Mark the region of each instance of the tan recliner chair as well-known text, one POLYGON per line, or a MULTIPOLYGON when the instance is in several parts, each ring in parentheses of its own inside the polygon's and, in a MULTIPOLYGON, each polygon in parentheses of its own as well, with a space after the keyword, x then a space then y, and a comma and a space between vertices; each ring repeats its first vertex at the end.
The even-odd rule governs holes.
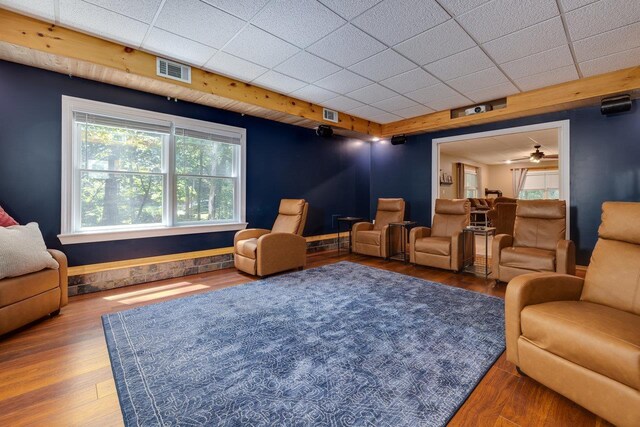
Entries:
POLYGON ((517 205, 513 236, 502 234, 495 237, 492 246, 492 270, 491 277, 499 281, 508 282, 515 277, 524 274, 534 272, 554 272, 575 275, 575 247, 572 241, 565 240, 566 226, 566 201, 554 200, 518 200, 517 205))
MULTIPOLYGON (((392 222, 400 222, 404 220, 405 204, 404 200, 400 198, 379 198, 377 210, 374 224, 367 222, 362 222, 354 224, 352 229, 353 247, 353 252, 373 256, 387 258, 389 257, 388 224, 392 222)), ((391 235, 392 251, 396 251, 400 244, 400 232, 391 235)))
POLYGON ((302 199, 283 199, 280 204, 278 215, 273 226, 272 230, 262 229, 247 229, 237 232, 234 238, 234 264, 237 269, 253 275, 264 276, 288 270, 304 267, 306 262, 306 240, 302 235, 305 226, 308 208, 308 204, 302 199))
POLYGON ((4 278, 0 280, 0 335, 4 334, 48 315, 57 315, 62 307, 68 304, 68 291, 67 258, 62 252, 55 250, 49 250, 49 252, 59 265, 58 269, 46 269, 21 276, 4 278))
POLYGON ((524 373, 596 414, 619 426, 640 426, 640 203, 607 202, 603 204, 602 222, 599 229, 599 239, 593 252, 585 279, 572 276, 550 273, 533 273, 517 277, 509 283, 506 292, 506 331, 507 359, 518 366, 524 373))
MULTIPOLYGON (((416 264, 456 271, 460 270, 463 265, 463 228, 470 224, 470 202, 466 199, 454 200, 436 199, 435 212, 431 228, 425 227, 417 227, 412 229, 410 233, 410 261, 416 264)), ((473 251, 471 234, 467 240, 466 253, 471 256, 473 251)))

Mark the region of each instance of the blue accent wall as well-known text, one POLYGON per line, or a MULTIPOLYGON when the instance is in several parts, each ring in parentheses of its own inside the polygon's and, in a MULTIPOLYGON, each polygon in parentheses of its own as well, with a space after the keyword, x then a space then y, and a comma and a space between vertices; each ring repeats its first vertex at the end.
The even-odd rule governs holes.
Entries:
POLYGON ((367 217, 369 213, 370 148, 368 143, 339 137, 328 139, 318 138, 312 130, 181 101, 175 102, 164 97, 82 79, 8 62, 0 61, 0 205, 21 223, 38 222, 49 247, 61 249, 68 255, 70 266, 232 246, 234 232, 225 232, 69 245, 62 248, 57 238, 60 231, 61 169, 61 96, 66 95, 247 128, 247 220, 250 227, 270 228, 274 221, 281 198, 305 198, 310 205, 305 235, 317 235, 335 232, 332 222, 332 214, 349 214, 367 217))
POLYGON ((437 138, 561 120, 570 120, 570 183, 571 187, 570 204, 571 225, 570 234, 572 240, 576 243, 578 264, 588 265, 592 250, 597 240, 597 230, 600 222, 601 204, 605 201, 640 201, 640 110, 636 101, 630 112, 609 116, 602 116, 598 107, 593 107, 548 114, 459 129, 423 134, 409 137, 406 145, 396 146, 378 143, 372 144, 371 195, 370 209, 374 213, 378 197, 403 197, 407 202, 408 212, 407 217, 427 225, 431 223, 431 185, 432 139, 437 138))

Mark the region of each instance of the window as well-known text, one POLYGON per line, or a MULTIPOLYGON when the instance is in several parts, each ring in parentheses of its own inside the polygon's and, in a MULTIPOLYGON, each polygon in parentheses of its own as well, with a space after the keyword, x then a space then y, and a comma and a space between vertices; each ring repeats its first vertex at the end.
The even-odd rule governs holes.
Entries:
POLYGON ((245 227, 244 188, 245 129, 238 128, 69 97, 63 97, 63 178, 62 233, 59 237, 63 243, 72 243, 241 229, 245 227))
POLYGON ((464 165, 464 172, 465 194, 465 198, 477 198, 479 185, 477 168, 466 165, 464 165))
POLYGON ((526 176, 523 188, 518 195, 520 199, 536 200, 545 199, 559 199, 559 177, 558 170, 550 170, 548 171, 529 171, 526 176))

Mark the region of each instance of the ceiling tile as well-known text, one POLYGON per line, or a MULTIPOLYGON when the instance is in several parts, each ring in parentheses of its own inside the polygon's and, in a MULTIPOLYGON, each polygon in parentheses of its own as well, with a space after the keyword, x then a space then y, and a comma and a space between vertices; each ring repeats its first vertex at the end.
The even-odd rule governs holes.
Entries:
POLYGON ((578 40, 617 28, 629 24, 640 21, 640 1, 634 0, 629 1, 613 0, 601 0, 565 14, 568 28, 572 40, 578 40))
POLYGON ((305 86, 305 82, 293 78, 277 72, 270 70, 253 80, 252 83, 275 91, 280 93, 287 94, 295 91, 305 86))
POLYGON ((464 93, 500 84, 508 81, 504 74, 496 67, 492 67, 478 72, 447 81, 447 84, 459 91, 464 93))
POLYGON ((246 21, 250 20, 253 17, 267 4, 269 0, 202 0, 214 6, 240 18, 246 21))
POLYGON ((359 89, 372 83, 371 81, 347 70, 341 70, 339 72, 329 76, 315 83, 318 86, 338 93, 343 94, 359 89))
POLYGON ((348 69, 375 81, 379 81, 399 74, 415 68, 415 64, 402 56, 391 49, 387 49, 352 66, 348 69))
POLYGON ((360 30, 350 25, 345 25, 314 44, 306 50, 339 65, 346 67, 350 66, 385 49, 384 45, 360 30))
POLYGON ((461 95, 457 94, 452 97, 446 98, 441 98, 433 101, 427 104, 428 106, 436 111, 440 111, 445 110, 457 108, 472 104, 472 101, 461 95))
POLYGON ((562 22, 561 17, 556 17, 551 19, 486 43, 483 46, 489 55, 499 64, 514 60, 553 48, 568 43, 562 22))
POLYGON ((155 26, 182 36, 216 48, 221 48, 245 25, 243 21, 212 6, 197 0, 166 0, 156 21, 155 26), (215 22, 215 32, 210 26, 215 22))
POLYGON ((84 0, 88 2, 128 17, 147 23, 151 23, 163 0, 130 1, 132 0, 84 0))
POLYGON ((351 110, 358 107, 364 106, 364 104, 360 102, 344 96, 339 96, 329 100, 322 103, 326 107, 340 111, 346 111, 351 110))
POLYGON ((577 41, 573 43, 577 61, 580 62, 589 60, 630 49, 640 46, 640 21, 639 22, 577 41))
POLYGON ((422 88, 434 85, 441 82, 439 80, 432 76, 421 68, 415 68, 415 69, 379 82, 383 85, 399 93, 407 93, 422 88))
POLYGON ((573 59, 569 47, 565 45, 547 51, 538 53, 530 56, 506 63, 501 65, 502 70, 512 79, 520 78, 554 69, 560 68, 564 66, 573 65, 573 59))
POLYGON ((143 43, 142 48, 170 59, 181 61, 200 67, 204 64, 216 53, 216 49, 210 47, 165 31, 158 28, 152 28, 143 43))
POLYGON ((556 69, 551 70, 541 73, 513 80, 524 91, 528 91, 569 81, 578 79, 578 75, 574 64, 556 69))
POLYGON ((327 90, 313 85, 308 85, 291 93, 291 95, 297 98, 308 101, 313 103, 320 104, 330 99, 334 98, 338 95, 333 92, 327 90))
POLYGON ((394 113, 404 118, 409 118, 423 115, 431 113, 436 111, 428 107, 421 105, 415 105, 417 106, 410 107, 403 109, 394 111, 394 113))
POLYGON ((580 62, 579 65, 582 75, 586 77, 626 68, 640 65, 640 48, 633 49, 617 53, 585 62, 580 62))
POLYGON ((251 21, 254 25, 291 43, 302 48, 306 47, 332 32, 347 22, 316 0, 280 0, 271 2, 251 21))
POLYGON ((355 99, 362 102, 366 104, 370 104, 386 99, 390 98, 397 95, 395 92, 387 88, 376 83, 346 94, 351 98, 355 99))
POLYGON ((54 0, 32 0, 27 2, 23 0, 0 0, 0 5, 5 8, 24 14, 32 16, 46 20, 50 22, 55 22, 55 13, 54 0))
POLYGON ((379 116, 386 113, 385 111, 376 108, 368 105, 366 105, 347 111, 347 112, 352 115, 370 120, 375 116, 379 116))
POLYGON ((341 70, 340 67, 305 51, 301 51, 276 67, 275 70, 295 78, 311 83, 341 70))
POLYGON ((467 34, 454 20, 450 20, 436 27, 395 46, 395 50, 412 60, 421 65, 425 65, 459 52, 470 48, 477 45, 467 34))
POLYGON ((443 80, 448 80, 476 72, 494 66, 494 64, 478 46, 459 53, 458 53, 425 66, 424 68, 432 74, 443 80))
POLYGON ((394 45, 426 30, 434 27, 450 18, 438 3, 432 0, 383 0, 382 2, 362 14, 351 22, 359 28, 390 46, 394 45))
POLYGON ((561 3, 564 11, 566 12, 586 5, 594 2, 599 0, 560 0, 561 3))
POLYGON ((560 14, 555 0, 494 0, 460 16, 457 21, 479 42, 483 43, 522 29, 560 14))
POLYGON ((359 15, 366 10, 378 3, 381 0, 351 0, 347 1, 343 0, 318 0, 322 3, 344 18, 349 20, 359 15))
POLYGON ((83 31, 103 38, 112 40, 132 46, 138 46, 141 44, 149 26, 139 21, 124 16, 83 1, 67 0, 60 0, 59 6, 60 12, 60 23, 65 26, 83 31))
POLYGON ((239 79, 245 82, 251 81, 267 71, 268 69, 240 58, 236 57, 225 52, 219 51, 205 66, 206 69, 235 78, 239 79))
POLYGON ((423 88, 404 94, 408 97, 422 104, 428 105, 429 103, 439 99, 455 97, 458 93, 446 85, 442 83, 438 83, 438 84, 424 88, 423 88))
POLYGON ((418 105, 415 101, 400 95, 374 103, 373 106, 379 108, 388 112, 393 112, 397 110, 400 110, 418 105))
POLYGON ((493 100, 501 98, 521 92, 510 82, 508 81, 503 83, 496 85, 480 89, 464 92, 464 95, 473 101, 477 103, 493 100))
POLYGON ((491 0, 439 0, 439 2, 446 10, 455 15, 459 15, 463 13, 467 12, 491 0))
POLYGON ((399 116, 394 114, 388 113, 382 113, 384 114, 374 116, 370 118, 371 121, 382 124, 385 124, 393 122, 400 120, 403 118, 399 116))
POLYGON ((223 49, 225 51, 234 55, 266 67, 271 68, 275 66, 297 53, 299 49, 292 45, 264 31, 253 26, 247 26, 223 49))

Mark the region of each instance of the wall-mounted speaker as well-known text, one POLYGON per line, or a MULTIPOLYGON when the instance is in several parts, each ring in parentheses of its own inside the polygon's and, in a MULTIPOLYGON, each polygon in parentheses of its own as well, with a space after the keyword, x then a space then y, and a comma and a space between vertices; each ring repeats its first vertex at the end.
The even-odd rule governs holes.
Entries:
POLYGON ((316 134, 321 137, 325 138, 329 138, 333 136, 333 130, 331 126, 327 125, 319 125, 317 129, 316 130, 316 134))
POLYGON ((404 135, 393 135, 391 139, 391 144, 394 145, 400 145, 404 144, 407 140, 407 137, 404 135))
POLYGON ((601 104, 601 112, 603 115, 607 115, 630 111, 632 106, 630 95, 626 94, 624 95, 616 96, 602 99, 601 104))

